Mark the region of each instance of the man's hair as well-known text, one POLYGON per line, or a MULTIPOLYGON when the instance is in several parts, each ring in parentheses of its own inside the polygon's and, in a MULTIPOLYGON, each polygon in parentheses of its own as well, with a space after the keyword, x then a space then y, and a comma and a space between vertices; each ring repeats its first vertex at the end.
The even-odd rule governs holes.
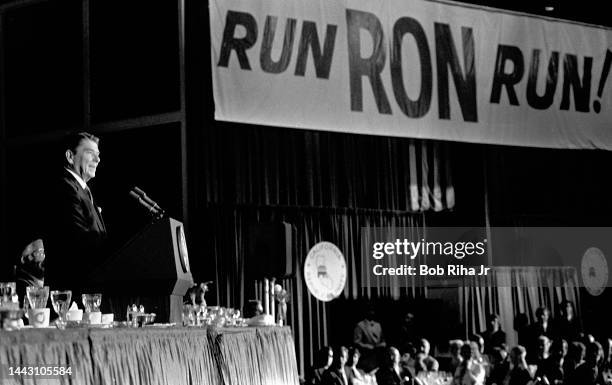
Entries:
POLYGON ((548 308, 544 307, 540 307, 538 308, 537 308, 535 313, 536 317, 538 317, 544 314, 546 312, 550 317, 550 312, 548 308))
MULTIPOLYGON (((77 148, 83 140, 90 140, 97 144, 99 143, 99 138, 90 133, 86 132, 80 132, 76 133, 71 133, 66 135, 62 142, 62 151, 65 153, 66 150, 70 150, 71 152, 76 153, 77 148)), ((64 165, 67 165, 67 161, 65 157, 63 157, 64 161, 64 165)))

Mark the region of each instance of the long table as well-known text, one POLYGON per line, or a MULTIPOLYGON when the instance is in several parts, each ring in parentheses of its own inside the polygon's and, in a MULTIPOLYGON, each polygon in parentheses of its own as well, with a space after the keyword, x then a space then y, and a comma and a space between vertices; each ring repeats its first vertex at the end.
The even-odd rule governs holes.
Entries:
POLYGON ((184 384, 205 385, 299 385, 295 350, 291 330, 286 327, 248 327, 219 329, 208 328, 80 329, 31 329, 0 333, 0 384, 63 384, 86 385, 90 384, 111 385, 180 385, 184 384), (29 376, 18 378, 9 375, 9 367, 32 367, 39 371, 39 376, 29 376), (42 377, 43 367, 71 367, 71 375, 42 377))

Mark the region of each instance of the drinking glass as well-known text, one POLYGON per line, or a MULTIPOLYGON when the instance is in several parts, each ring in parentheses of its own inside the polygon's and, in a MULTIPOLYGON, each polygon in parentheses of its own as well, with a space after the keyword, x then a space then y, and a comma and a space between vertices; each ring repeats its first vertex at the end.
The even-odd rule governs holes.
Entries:
POLYGON ((51 299, 54 310, 58 314, 59 318, 59 322, 58 326, 63 327, 65 324, 65 317, 70 305, 72 294, 71 290, 65 290, 61 291, 59 290, 51 291, 51 299))
POLYGON ((98 293, 94 293, 96 294, 82 294, 82 302, 86 312, 98 312, 100 307, 101 303, 102 294, 98 293))
POLYGON ((0 307, 9 305, 13 303, 13 297, 16 293, 16 282, 0 282, 0 307))
POLYGON ((46 308, 47 303, 49 296, 49 286, 40 287, 38 286, 27 286, 26 289, 26 293, 30 307, 34 309, 39 309, 46 308))
POLYGON ((188 304, 184 304, 183 306, 182 319, 183 326, 191 326, 195 324, 195 311, 192 305, 188 304))

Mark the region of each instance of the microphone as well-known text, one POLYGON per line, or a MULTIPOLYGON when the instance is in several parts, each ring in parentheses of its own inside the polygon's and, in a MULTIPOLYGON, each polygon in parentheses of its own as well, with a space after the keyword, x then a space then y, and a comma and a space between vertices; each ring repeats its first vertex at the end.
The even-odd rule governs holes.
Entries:
POLYGON ((157 209, 156 209, 144 200, 134 191, 130 191, 129 194, 131 197, 135 199, 144 207, 154 216, 158 215, 159 213, 157 209))
POLYGON ((163 214, 164 210, 155 202, 147 196, 145 192, 139 188, 135 186, 133 189, 141 198, 158 212, 163 214))

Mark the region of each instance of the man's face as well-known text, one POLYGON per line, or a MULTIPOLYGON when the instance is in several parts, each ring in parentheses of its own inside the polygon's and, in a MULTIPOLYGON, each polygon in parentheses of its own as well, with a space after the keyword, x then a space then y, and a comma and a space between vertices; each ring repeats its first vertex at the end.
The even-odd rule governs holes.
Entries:
POLYGON ((97 143, 88 139, 82 139, 74 153, 70 150, 66 151, 66 156, 71 167, 70 168, 86 182, 95 177, 97 167, 100 161, 100 154, 97 143))
POLYGON ((419 348, 420 352, 422 352, 426 355, 428 355, 430 350, 430 345, 427 340, 421 339, 419 348))
POLYGON ((499 328, 499 320, 496 318, 494 317, 489 320, 489 330, 496 332, 499 328))
POLYGON ((400 351, 394 348, 391 351, 391 357, 390 357, 393 364, 399 364, 400 362, 401 357, 399 352, 400 351))
POLYGON ((333 362, 334 355, 332 350, 330 348, 328 355, 328 357, 327 366, 331 366, 331 365, 333 362))
POLYGON ((343 349, 342 351, 341 360, 340 360, 342 368, 347 363, 348 359, 348 351, 343 349))
POLYGON ((550 343, 548 339, 546 338, 541 338, 539 339, 538 340, 538 350, 540 354, 548 354, 550 346, 550 343))

